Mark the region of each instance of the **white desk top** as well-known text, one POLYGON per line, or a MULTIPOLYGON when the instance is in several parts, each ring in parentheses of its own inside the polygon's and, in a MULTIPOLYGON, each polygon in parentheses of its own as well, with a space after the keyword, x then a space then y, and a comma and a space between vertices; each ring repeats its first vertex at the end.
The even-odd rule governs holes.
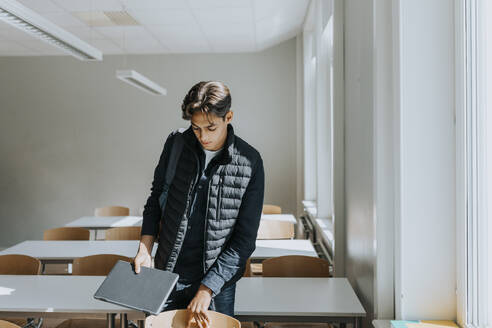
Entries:
POLYGON ((21 312, 36 313, 95 314, 118 313, 131 313, 141 315, 141 312, 125 308, 105 302, 97 300, 93 298, 94 293, 105 278, 100 276, 22 276, 0 275, 0 313, 12 313, 21 312))
POLYGON ((253 259, 264 259, 281 256, 292 255, 300 255, 318 257, 317 253, 314 248, 310 240, 298 239, 294 239, 290 240, 256 240, 256 248, 251 257, 253 259))
MULTIPOLYGON (((235 305, 235 315, 243 317, 249 316, 259 318, 267 316, 275 316, 281 318, 304 317, 320 317, 365 316, 365 312, 346 278, 258 278, 243 278, 238 282, 235 305)), ((4 314, 15 313, 38 313, 49 314, 90 313, 94 314, 113 313, 129 313, 138 315, 138 311, 128 309, 93 299, 93 295, 105 277, 95 276, 13 276, 5 275, 0 277, 0 313, 4 314)))
MULTIPOLYGON (((140 216, 120 216, 106 217, 86 216, 75 220, 65 225, 65 227, 81 227, 89 229, 107 229, 115 227, 141 226, 143 218, 140 216)), ((267 220, 274 220, 290 222, 296 225, 297 221, 296 218, 291 214, 263 214, 260 219, 267 220)))
POLYGON ((262 220, 273 220, 290 222, 294 224, 297 224, 297 221, 293 214, 262 214, 261 217, 262 220))
MULTIPOLYGON (((43 260, 59 260, 70 261, 76 258, 99 254, 114 254, 129 257, 134 257, 137 253, 139 241, 134 240, 116 241, 98 241, 94 240, 86 241, 54 241, 33 240, 22 242, 0 252, 0 255, 15 254, 19 254, 31 256, 43 260)), ((295 255, 318 256, 309 240, 257 240, 257 247, 252 256, 253 259, 263 259, 286 255, 295 255)), ((154 257, 157 249, 157 244, 155 244, 152 253, 154 257)))
MULTIPOLYGON (((75 258, 99 254, 114 254, 133 258, 136 254, 138 250, 139 241, 135 240, 115 241, 97 241, 93 240, 87 241, 53 241, 36 240, 32 241, 25 241, 4 250, 0 252, 0 255, 13 254, 19 254, 31 256, 43 260, 67 260, 71 261, 75 258)), ((154 256, 157 247, 154 247, 153 254, 154 256)))
POLYGON ((242 278, 237 284, 235 304, 235 315, 247 318, 276 316, 285 319, 295 317, 364 317, 366 313, 350 284, 346 278, 266 278, 255 277, 251 278, 242 278))
POLYGON ((80 227, 90 229, 107 229, 115 227, 142 226, 142 216, 120 216, 102 217, 90 216, 86 216, 75 220, 65 225, 65 227, 80 227))

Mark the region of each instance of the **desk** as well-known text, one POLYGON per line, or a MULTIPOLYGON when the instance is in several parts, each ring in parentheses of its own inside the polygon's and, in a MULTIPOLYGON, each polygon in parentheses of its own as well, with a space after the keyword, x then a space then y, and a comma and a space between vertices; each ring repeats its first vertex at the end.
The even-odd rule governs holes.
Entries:
MULTIPOLYGON (((134 258, 138 249, 139 241, 135 240, 118 240, 98 241, 94 240, 86 241, 56 241, 32 240, 22 242, 0 252, 0 255, 15 254, 26 255, 37 258, 44 264, 62 263, 69 264, 76 258, 99 254, 114 254, 134 258)), ((318 256, 309 240, 295 240, 256 240, 257 247, 251 258, 256 261, 278 256, 291 255, 295 255, 318 256)), ((157 249, 157 244, 155 244, 151 255, 154 257, 157 249)))
POLYGON ((355 328, 360 328, 360 319, 367 315, 350 284, 346 278, 265 278, 255 277, 253 278, 242 278, 237 284, 235 303, 235 316, 238 320, 245 321, 280 322, 304 322, 353 323, 355 328))
POLYGON ((143 312, 133 310, 97 300, 93 298, 95 292, 105 278, 100 276, 24 276, 0 275, 0 314, 4 317, 31 317, 35 314, 41 317, 62 318, 107 318, 109 322, 109 327, 114 327, 114 319, 117 314, 126 314, 131 319, 139 321, 139 325, 143 325, 144 316, 143 312))
POLYGON ((257 261, 275 257, 291 255, 300 255, 318 257, 317 253, 314 248, 310 240, 296 239, 287 240, 256 240, 256 250, 252 253, 251 259, 257 261))
MULTIPOLYGON (((355 328, 359 328, 360 318, 366 315, 362 306, 346 278, 242 278, 237 284, 235 304, 235 317, 243 321, 272 321, 293 322, 297 321, 354 323, 355 328)), ((116 314, 127 314, 129 319, 138 320, 141 324, 144 317, 143 313, 93 299, 93 295, 105 277, 94 276, 0 276, 0 314, 5 317, 23 317, 35 314, 44 317, 69 318, 101 318, 108 317, 110 325, 116 314)))
POLYGON ((262 214, 261 217, 262 220, 272 220, 288 222, 293 223, 295 226, 297 223, 297 221, 293 214, 262 214))
POLYGON ((80 227, 88 229, 94 231, 94 239, 97 239, 97 232, 100 230, 106 230, 110 228, 118 227, 122 227, 141 226, 143 220, 141 216, 116 216, 106 217, 86 216, 75 220, 65 225, 65 227, 80 227))

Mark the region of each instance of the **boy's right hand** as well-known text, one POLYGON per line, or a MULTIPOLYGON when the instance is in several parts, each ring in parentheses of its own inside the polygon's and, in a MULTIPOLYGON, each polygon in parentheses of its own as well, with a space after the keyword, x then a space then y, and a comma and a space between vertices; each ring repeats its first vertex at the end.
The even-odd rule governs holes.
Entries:
POLYGON ((140 267, 142 266, 151 268, 151 255, 145 250, 140 250, 134 259, 134 265, 135 273, 140 273, 140 267))
POLYGON ((147 267, 151 268, 152 260, 151 254, 154 243, 154 237, 149 235, 143 235, 139 244, 139 248, 138 252, 133 261, 135 273, 140 273, 141 266, 147 267))

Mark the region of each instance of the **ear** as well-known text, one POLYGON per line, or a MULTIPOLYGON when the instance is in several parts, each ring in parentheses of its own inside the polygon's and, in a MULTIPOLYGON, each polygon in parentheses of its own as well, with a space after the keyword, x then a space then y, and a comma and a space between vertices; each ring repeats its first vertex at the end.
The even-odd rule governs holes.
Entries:
POLYGON ((226 124, 229 124, 232 120, 234 115, 233 111, 229 111, 226 115, 225 118, 226 124))

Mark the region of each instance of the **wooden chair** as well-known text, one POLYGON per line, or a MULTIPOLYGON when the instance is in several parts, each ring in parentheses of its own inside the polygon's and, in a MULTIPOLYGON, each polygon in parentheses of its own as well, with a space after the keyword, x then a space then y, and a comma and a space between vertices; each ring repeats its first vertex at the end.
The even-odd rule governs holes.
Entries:
POLYGON ((0 255, 0 275, 37 275, 41 273, 41 262, 37 259, 29 256, 23 255, 11 254, 13 255, 0 255))
POLYGON ((329 263, 327 260, 315 257, 296 255, 291 255, 287 256, 283 256, 267 259, 262 262, 263 266, 263 276, 266 277, 330 277, 329 263))
POLYGON ((108 275, 111 270, 118 260, 130 262, 132 261, 132 258, 127 257, 118 255, 110 254, 99 254, 90 256, 82 257, 74 259, 72 266, 72 275, 93 276, 103 276, 108 275))
MULTIPOLYGON (((166 311, 161 313, 157 316, 150 316, 146 318, 145 323, 145 328, 185 328, 187 323, 188 315, 188 310, 174 310, 172 311, 166 311)), ((234 318, 218 312, 212 311, 207 311, 211 321, 210 327, 215 328, 240 328, 241 326, 240 322, 234 318)), ((193 320, 191 326, 193 328, 199 328, 198 324, 193 320)))
MULTIPOLYGON (((118 260, 121 260, 131 262, 132 258, 110 254, 101 254, 99 255, 95 255, 78 258, 73 261, 72 271, 72 275, 93 276, 103 276, 108 275, 111 270, 118 260)), ((103 328, 107 327, 107 322, 103 319, 70 319, 62 322, 55 328, 103 328)), ((116 318, 115 323, 116 328, 120 326, 120 320, 116 318)))
POLYGON ((141 236, 141 227, 137 226, 133 227, 120 227, 108 229, 105 232, 105 240, 140 240, 141 236))
POLYGON ((290 222, 271 220, 260 220, 260 224, 258 232, 257 239, 290 239, 294 238, 294 224, 290 222))
POLYGON ((246 263, 246 266, 245 271, 243 275, 243 277, 250 277, 252 276, 251 267, 251 262, 250 258, 249 258, 246 263))
POLYGON ((282 212, 282 211, 281 207, 276 205, 264 204, 263 206, 262 213, 265 214, 281 214, 282 212))
MULTIPOLYGON (((329 266, 329 262, 323 259, 315 257, 293 255, 291 256, 284 256, 268 259, 263 261, 263 277, 330 277, 329 266)), ((287 323, 269 322, 264 325, 264 328, 331 328, 331 325, 324 323, 287 323)))
POLYGON ((62 227, 58 228, 46 230, 45 229, 43 239, 46 240, 90 240, 90 232, 88 229, 76 227, 62 227))
POLYGON ((0 328, 21 328, 21 326, 15 324, 8 321, 2 320, 0 320, 0 328))
MULTIPOLYGON (((0 255, 0 275, 37 275, 41 273, 41 262, 37 259, 29 256, 23 255, 11 254, 13 255, 0 255)), ((28 319, 18 318, 2 318, 5 320, 0 320, 0 328, 23 327, 28 323, 28 319)))
POLYGON ((118 206, 106 206, 108 207, 96 208, 95 211, 95 216, 129 216, 130 211, 128 207, 118 206))

